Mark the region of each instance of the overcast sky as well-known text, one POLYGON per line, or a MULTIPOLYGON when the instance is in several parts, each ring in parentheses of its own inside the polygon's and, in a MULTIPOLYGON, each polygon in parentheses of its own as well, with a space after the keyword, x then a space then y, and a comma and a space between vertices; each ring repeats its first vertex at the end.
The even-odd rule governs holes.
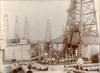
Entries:
MULTIPOLYGON (((31 39, 34 40, 42 40, 44 39, 46 34, 46 30, 47 20, 50 20, 51 28, 52 39, 53 38, 59 37, 62 33, 63 33, 64 29, 65 24, 66 26, 67 16, 67 10, 69 6, 69 1, 71 0, 56 0, 52 1, 46 0, 42 1, 38 0, 31 1, 33 0, 27 1, 29 0, 25 1, 19 1, 15 0, 17 1, 1 1, 1 20, 2 20, 4 15, 7 14, 8 14, 9 26, 9 35, 11 38, 15 36, 13 36, 14 30, 14 28, 16 16, 18 16, 19 23, 20 29, 19 27, 20 33, 21 38, 23 35, 23 27, 24 29, 23 25, 25 24, 25 16, 28 16, 29 24, 30 30, 29 28, 31 39)), ((94 0, 97 2, 95 2, 97 14, 98 24, 99 24, 100 11, 99 8, 100 0, 94 0)))

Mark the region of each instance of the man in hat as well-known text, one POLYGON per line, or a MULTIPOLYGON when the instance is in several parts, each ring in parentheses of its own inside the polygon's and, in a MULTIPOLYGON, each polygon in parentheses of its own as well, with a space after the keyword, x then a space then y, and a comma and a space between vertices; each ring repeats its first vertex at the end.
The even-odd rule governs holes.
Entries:
POLYGON ((83 70, 82 65, 83 67, 83 60, 80 56, 77 61, 77 64, 76 69, 78 69, 83 70))

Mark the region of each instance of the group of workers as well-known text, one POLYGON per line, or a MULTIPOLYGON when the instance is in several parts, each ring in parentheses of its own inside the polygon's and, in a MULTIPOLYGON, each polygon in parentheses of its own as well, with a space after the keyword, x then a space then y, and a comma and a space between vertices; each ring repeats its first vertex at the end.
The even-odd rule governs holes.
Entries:
POLYGON ((74 58, 64 59, 57 59, 53 58, 55 59, 51 59, 43 60, 39 61, 39 63, 44 64, 64 64, 71 63, 76 61, 78 60, 74 58))

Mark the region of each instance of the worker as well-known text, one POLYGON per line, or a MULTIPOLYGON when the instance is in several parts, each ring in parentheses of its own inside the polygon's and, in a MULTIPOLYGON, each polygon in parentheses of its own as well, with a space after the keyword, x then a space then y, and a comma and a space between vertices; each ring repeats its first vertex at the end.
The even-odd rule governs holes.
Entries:
POLYGON ((83 67, 83 60, 80 56, 77 61, 77 64, 76 69, 78 69, 83 70, 82 65, 83 67))

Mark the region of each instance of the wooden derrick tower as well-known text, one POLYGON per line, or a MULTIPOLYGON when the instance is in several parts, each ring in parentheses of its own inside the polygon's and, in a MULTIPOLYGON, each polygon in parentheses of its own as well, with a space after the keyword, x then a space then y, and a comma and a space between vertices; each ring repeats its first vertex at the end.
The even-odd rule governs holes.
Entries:
POLYGON ((18 16, 16 16, 15 26, 14 31, 14 39, 11 40, 11 43, 17 43, 15 44, 20 43, 20 39, 19 32, 19 27, 18 16))
POLYGON ((26 40, 27 43, 30 43, 30 39, 29 28, 28 18, 29 17, 25 16, 25 20, 24 31, 24 35, 23 39, 26 40))
POLYGON ((95 9, 94 0, 71 0, 70 5, 70 9, 69 7, 68 14, 69 14, 68 17, 67 23, 66 27, 65 32, 63 43, 64 44, 63 47, 63 56, 64 58, 69 57, 77 57, 81 56, 81 50, 82 42, 82 38, 89 37, 89 36, 91 37, 98 36, 97 25, 96 17, 96 13, 95 9))
POLYGON ((45 38, 44 42, 45 40, 44 47, 45 51, 44 49, 45 53, 49 54, 48 55, 48 58, 50 58, 52 54, 52 51, 51 46, 52 48, 51 39, 51 31, 50 20, 48 20, 47 22, 46 33, 45 38))
POLYGON ((1 24, 0 25, 0 47, 1 49, 5 49, 8 44, 8 39, 9 33, 8 35, 9 31, 9 25, 8 14, 6 14, 3 16, 3 20, 1 24), (3 45, 2 46, 2 44, 3 44, 3 45))

